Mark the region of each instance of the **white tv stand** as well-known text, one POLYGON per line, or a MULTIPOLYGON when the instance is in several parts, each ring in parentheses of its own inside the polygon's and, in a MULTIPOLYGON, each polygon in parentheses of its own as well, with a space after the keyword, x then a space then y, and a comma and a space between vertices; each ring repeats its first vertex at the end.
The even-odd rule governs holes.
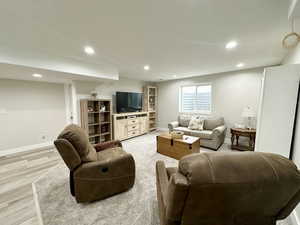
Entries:
POLYGON ((149 129, 149 119, 148 112, 135 112, 131 113, 125 113, 113 114, 113 139, 116 140, 123 140, 137 136, 147 133, 148 133, 149 129))

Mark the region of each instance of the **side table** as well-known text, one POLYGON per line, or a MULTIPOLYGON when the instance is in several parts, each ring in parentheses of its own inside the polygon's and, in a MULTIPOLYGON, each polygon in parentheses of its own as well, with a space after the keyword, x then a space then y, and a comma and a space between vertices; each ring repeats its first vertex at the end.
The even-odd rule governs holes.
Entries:
POLYGON ((247 129, 235 128, 231 128, 231 149, 245 151, 254 151, 255 144, 256 130, 254 129, 247 129), (241 136, 249 138, 248 145, 241 145, 239 142, 239 137, 241 136), (234 143, 235 141, 236 139, 236 143, 234 143))

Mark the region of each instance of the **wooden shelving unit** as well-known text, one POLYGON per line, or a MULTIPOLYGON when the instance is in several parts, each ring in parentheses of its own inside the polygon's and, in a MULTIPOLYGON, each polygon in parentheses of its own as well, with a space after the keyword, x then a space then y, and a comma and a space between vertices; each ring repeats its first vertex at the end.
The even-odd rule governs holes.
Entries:
POLYGON ((111 104, 111 100, 101 99, 83 99, 80 101, 81 119, 81 127, 85 130, 88 135, 91 144, 96 144, 112 140, 112 136, 111 115, 112 106, 111 104))
POLYGON ((156 130, 157 126, 157 116, 156 112, 157 106, 157 87, 153 86, 145 86, 144 89, 144 96, 143 107, 143 111, 147 111, 149 115, 149 131, 151 131, 156 130))

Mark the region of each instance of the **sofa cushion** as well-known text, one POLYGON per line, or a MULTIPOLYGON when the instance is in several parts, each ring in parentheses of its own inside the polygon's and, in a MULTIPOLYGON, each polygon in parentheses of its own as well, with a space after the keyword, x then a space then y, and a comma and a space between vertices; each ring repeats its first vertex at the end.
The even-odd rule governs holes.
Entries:
POLYGON ((191 130, 186 127, 177 127, 173 129, 175 130, 173 131, 180 131, 184 132, 185 135, 190 135, 190 132, 193 130, 191 130))
POLYGON ((224 119, 223 117, 220 117, 216 118, 208 118, 204 120, 204 130, 212 130, 217 127, 220 126, 224 125, 224 119))
POLYGON ((178 118, 179 126, 184 127, 188 127, 189 125, 189 123, 191 119, 191 115, 180 114, 178 118))
POLYGON ((95 149, 89 142, 88 137, 84 130, 78 126, 73 124, 71 124, 64 129, 58 137, 58 139, 65 139, 69 141, 73 146, 79 155, 82 161, 85 162, 97 161, 97 154, 95 149))
POLYGON ((205 130, 199 131, 201 130, 191 130, 190 133, 190 135, 198 137, 200 137, 200 139, 213 139, 213 131, 209 130, 205 130))

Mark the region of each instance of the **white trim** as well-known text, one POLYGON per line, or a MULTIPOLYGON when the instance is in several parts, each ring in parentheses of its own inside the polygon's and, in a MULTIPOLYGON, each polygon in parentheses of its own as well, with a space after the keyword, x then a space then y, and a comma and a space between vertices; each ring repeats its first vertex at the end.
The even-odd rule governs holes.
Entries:
POLYGON ((10 155, 16 153, 24 152, 34 150, 49 149, 54 147, 53 142, 54 141, 49 141, 51 142, 47 142, 33 145, 24 146, 16 148, 9 149, 5 150, 0 150, 0 156, 5 156, 10 155))
POLYGON ((202 83, 198 83, 190 84, 181 85, 179 88, 179 113, 192 113, 206 115, 211 115, 213 111, 213 83, 211 82, 206 82, 202 83), (182 88, 185 87, 189 87, 192 86, 197 86, 195 87, 202 86, 211 86, 210 106, 210 110, 208 111, 183 111, 182 108, 182 88))
POLYGON ((75 82, 72 82, 71 87, 71 93, 72 105, 72 109, 73 123, 75 124, 79 124, 77 107, 77 92, 75 82))
POLYGON ((290 217, 292 224, 293 225, 300 225, 300 221, 298 216, 295 210, 291 213, 290 217))
POLYGON ((184 87, 195 86, 204 86, 211 85, 212 87, 213 82, 203 82, 199 83, 193 83, 181 85, 180 87, 184 87))
POLYGON ((262 76, 261 83, 261 91, 259 103, 258 112, 256 128, 256 132, 255 147, 255 151, 259 151, 259 145, 260 139, 258 138, 260 134, 261 121, 263 110, 262 112, 262 107, 264 102, 265 90, 265 85, 266 73, 266 69, 264 69, 263 78, 262 76))
POLYGON ((72 123, 72 115, 71 108, 72 110, 71 102, 70 89, 70 85, 71 84, 67 83, 65 84, 64 85, 64 89, 65 101, 66 117, 66 123, 68 124, 72 123))

